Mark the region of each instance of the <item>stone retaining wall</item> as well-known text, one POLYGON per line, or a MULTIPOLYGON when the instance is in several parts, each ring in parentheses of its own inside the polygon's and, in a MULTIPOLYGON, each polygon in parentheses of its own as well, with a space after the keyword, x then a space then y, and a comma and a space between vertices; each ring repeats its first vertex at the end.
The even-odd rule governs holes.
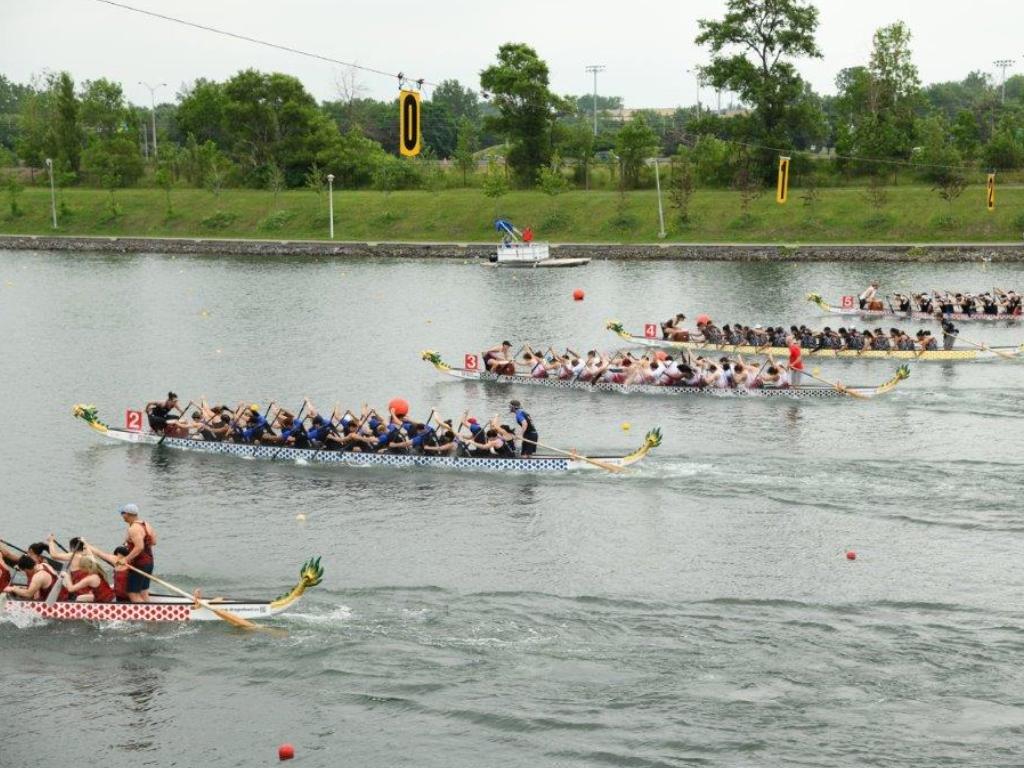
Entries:
MULTIPOLYGON (((955 262, 977 261, 1024 262, 1024 243, 990 244, 874 245, 821 244, 807 245, 679 244, 574 244, 552 245, 552 256, 562 258, 587 257, 594 259, 720 261, 866 261, 955 262)), ((0 235, 0 249, 128 253, 154 253, 232 255, 373 257, 382 258, 465 258, 485 257, 494 251, 494 243, 377 243, 218 239, 104 237, 64 237, 0 235)))

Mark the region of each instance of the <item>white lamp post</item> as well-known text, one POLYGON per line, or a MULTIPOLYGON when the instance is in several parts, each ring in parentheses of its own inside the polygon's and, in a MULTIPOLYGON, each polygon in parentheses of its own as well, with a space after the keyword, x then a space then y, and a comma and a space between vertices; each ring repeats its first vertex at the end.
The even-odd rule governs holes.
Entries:
POLYGON ((155 91, 162 87, 166 87, 167 83, 161 83, 155 86, 151 86, 143 81, 139 81, 139 85, 143 85, 150 91, 151 97, 151 113, 152 127, 153 149, 153 154, 154 160, 158 160, 157 140, 155 116, 155 91))
POLYGON ((334 223, 333 200, 333 186, 334 174, 328 174, 327 178, 329 186, 329 235, 330 239, 334 240, 334 223))
POLYGON ((54 230, 58 228, 56 207, 55 198, 55 190, 53 170, 53 162, 51 158, 46 158, 45 162, 48 172, 51 195, 51 204, 52 226, 54 230))
POLYGON ((659 158, 655 156, 654 161, 656 180, 659 220, 659 232, 658 237, 663 240, 667 235, 665 228, 661 188, 660 183, 659 158))

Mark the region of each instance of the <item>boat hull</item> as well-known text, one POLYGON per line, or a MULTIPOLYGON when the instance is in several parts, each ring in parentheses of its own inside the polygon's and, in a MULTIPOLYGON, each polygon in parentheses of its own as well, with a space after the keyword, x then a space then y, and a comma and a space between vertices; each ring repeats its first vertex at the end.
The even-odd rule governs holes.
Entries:
MULTIPOLYGON (((203 607, 197 607, 191 602, 174 598, 158 599, 148 603, 95 603, 57 602, 50 604, 40 601, 7 600, 5 609, 8 614, 31 614, 47 620, 72 621, 114 621, 156 623, 175 623, 197 621, 222 621, 215 614, 203 607)), ((224 610, 248 620, 266 620, 282 612, 285 608, 275 609, 271 603, 222 601, 214 604, 216 608, 224 610)))
MULTIPOLYGON (((921 352, 894 350, 803 350, 803 358, 852 360, 897 360, 911 362, 962 362, 999 359, 1006 356, 1019 358, 1024 352, 1024 343, 1017 347, 992 347, 988 349, 964 349, 925 351, 921 352)), ((787 353, 786 347, 757 347, 750 345, 715 344, 702 341, 679 342, 634 335, 609 326, 611 330, 623 339, 637 346, 665 349, 681 350, 698 353, 760 355, 770 352, 784 357, 787 353)))
MULTIPOLYGON (((451 456, 435 456, 408 454, 384 454, 323 451, 266 445, 251 445, 167 437, 160 444, 160 435, 149 432, 135 432, 116 428, 105 427, 95 429, 109 439, 132 444, 153 446, 199 453, 229 455, 243 458, 301 462, 329 466, 405 468, 419 467, 455 470, 492 472, 518 472, 547 474, 574 471, 595 471, 600 469, 585 461, 565 456, 540 455, 518 458, 486 458, 451 456)), ((638 462, 650 450, 645 447, 625 456, 607 457, 596 456, 590 457, 607 464, 625 467, 638 462)))

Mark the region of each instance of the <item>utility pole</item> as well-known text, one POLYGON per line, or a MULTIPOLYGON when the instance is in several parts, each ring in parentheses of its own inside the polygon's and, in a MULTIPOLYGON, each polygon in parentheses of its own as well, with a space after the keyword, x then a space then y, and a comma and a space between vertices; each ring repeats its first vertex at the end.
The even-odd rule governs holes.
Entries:
POLYGON ((585 71, 593 74, 593 128, 595 137, 598 131, 597 102, 597 75, 606 69, 605 65, 586 65, 585 71))
POLYGON ((693 74, 696 80, 696 95, 697 117, 700 118, 701 114, 701 89, 703 82, 700 65, 688 68, 687 72, 693 74))
POLYGON ((332 174, 328 174, 327 178, 329 185, 329 235, 330 239, 334 240, 334 219, 333 196, 333 183, 335 176, 332 174))
POLYGON ((658 203, 659 225, 659 232, 658 237, 663 240, 666 236, 666 232, 664 222, 664 213, 663 209, 659 167, 659 158, 655 155, 654 162, 658 203))
POLYGON ((54 181, 53 166, 53 160, 50 158, 46 158, 45 161, 49 177, 49 181, 51 196, 51 204, 52 226, 54 230, 58 228, 54 181))
POLYGON ((139 84, 144 86, 150 91, 151 97, 152 138, 153 156, 154 160, 158 160, 157 140, 155 114, 155 91, 162 87, 167 87, 167 83, 162 83, 152 86, 140 80, 139 84))
POLYGON ((1001 59, 994 62, 994 66, 1001 68, 1002 73, 1001 92, 1001 103, 1005 105, 1006 95, 1006 70, 1014 64, 1014 60, 1010 59, 1001 59))

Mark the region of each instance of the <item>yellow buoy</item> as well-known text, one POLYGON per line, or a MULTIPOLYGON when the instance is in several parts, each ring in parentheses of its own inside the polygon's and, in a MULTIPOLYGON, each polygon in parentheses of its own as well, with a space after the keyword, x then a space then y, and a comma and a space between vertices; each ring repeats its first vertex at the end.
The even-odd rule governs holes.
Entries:
POLYGON ((629 422, 622 422, 621 427, 622 430, 628 432, 631 428, 631 423, 629 422))
POLYGON ((302 522, 306 520, 306 515, 303 513, 298 513, 296 516, 296 520, 302 522))

